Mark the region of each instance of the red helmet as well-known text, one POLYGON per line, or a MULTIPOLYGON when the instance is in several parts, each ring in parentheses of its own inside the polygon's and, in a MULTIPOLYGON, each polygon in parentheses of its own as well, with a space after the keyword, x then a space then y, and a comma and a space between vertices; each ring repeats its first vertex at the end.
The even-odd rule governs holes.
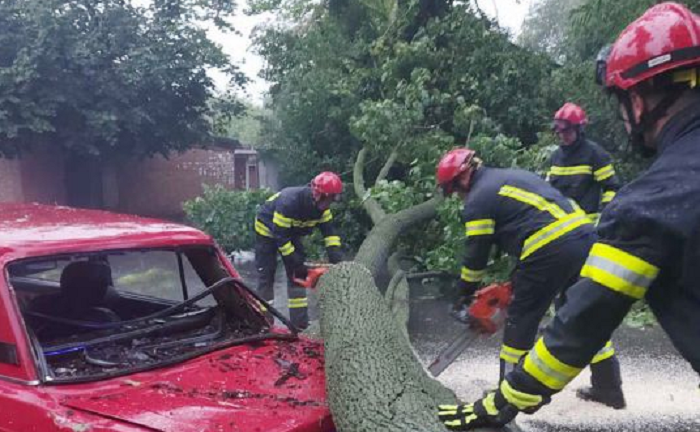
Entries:
MULTIPOLYGON (((598 59, 598 80, 607 87, 613 89, 627 90, 645 80, 674 69, 700 64, 700 21, 698 16, 694 14, 686 7, 677 3, 667 2, 652 7, 625 29, 616 40, 605 59, 598 59)), ((688 77, 685 81, 690 81, 693 88, 697 79, 692 77, 688 77)))
POLYGON ((445 194, 448 195, 452 193, 454 189, 454 182, 463 172, 471 172, 472 168, 471 162, 475 156, 475 151, 470 149, 462 148, 458 148, 448 152, 443 156, 438 164, 436 172, 436 177, 438 185, 442 188, 445 194))
POLYGON ((311 185, 312 189, 315 194, 332 195, 340 195, 343 190, 343 185, 339 176, 335 173, 326 171, 319 174, 312 180, 311 185))
POLYGON ((587 124, 587 119, 585 111, 579 106, 573 103, 567 102, 555 113, 554 118, 554 122, 565 122, 569 124, 569 125, 580 126, 587 124))

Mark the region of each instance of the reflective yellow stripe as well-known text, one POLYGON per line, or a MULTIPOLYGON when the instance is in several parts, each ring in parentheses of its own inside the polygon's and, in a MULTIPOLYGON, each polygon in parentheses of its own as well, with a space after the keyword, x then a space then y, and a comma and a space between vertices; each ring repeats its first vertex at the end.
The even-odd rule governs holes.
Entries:
POLYGON ((659 272, 658 267, 624 251, 603 243, 595 243, 592 248, 585 264, 581 271, 581 276, 586 277, 614 291, 635 299, 640 299, 644 297, 647 290, 656 278, 659 272))
POLYGON ((290 298, 288 304, 288 308, 291 309, 303 308, 308 307, 308 298, 304 297, 305 298, 290 298))
POLYGON ((326 248, 327 247, 331 247, 335 246, 340 247, 341 245, 341 238, 338 236, 329 236, 324 239, 326 248))
POLYGON ((520 258, 522 260, 526 258, 536 251, 555 240, 572 231, 581 226, 586 225, 591 223, 584 213, 573 213, 552 223, 537 231, 526 239, 524 243, 520 258))
POLYGON ((570 198, 568 199, 572 206, 574 210, 574 213, 579 212, 583 212, 582 208, 579 205, 576 201, 570 198))
POLYGON ((595 355, 590 364, 595 364, 601 362, 610 358, 615 355, 615 351, 612 342, 608 341, 604 347, 595 355))
POLYGON ((589 175, 593 173, 593 167, 589 165, 581 165, 579 166, 566 166, 568 167, 560 166, 552 166, 550 170, 550 174, 559 176, 578 175, 589 175))
POLYGON ((592 224, 597 224, 598 221, 600 216, 600 213, 588 213, 586 216, 592 224))
POLYGON ((465 223, 465 232, 467 237, 473 236, 484 235, 489 235, 494 234, 495 230, 495 220, 491 219, 481 219, 470 221, 465 223))
POLYGON ((495 407, 495 392, 490 392, 486 397, 482 399, 482 404, 486 411, 489 416, 495 416, 499 414, 499 410, 495 407))
POLYGON ((320 219, 302 220, 295 219, 285 216, 278 212, 274 212, 273 217, 273 223, 283 228, 312 228, 321 223, 330 222, 333 218, 332 213, 328 210, 326 210, 320 219))
POLYGON ((530 408, 538 406, 542 403, 543 399, 541 395, 530 394, 515 390, 507 380, 503 380, 500 386, 501 393, 508 402, 516 407, 520 410, 524 410, 530 408))
POLYGON ((611 163, 599 169, 594 172, 594 177, 596 181, 603 181, 615 175, 615 171, 611 163))
POLYGON ((485 269, 481 270, 473 270, 468 268, 464 266, 461 270, 461 279, 467 282, 480 282, 485 275, 486 271, 485 269))
POLYGON ((273 237, 273 236, 269 228, 265 225, 259 220, 256 219, 255 224, 255 231, 259 234, 266 237, 273 237))
POLYGON ((281 192, 278 192, 269 197, 266 201, 271 202, 269 201, 273 201, 279 197, 280 193, 281 192))
POLYGON ((288 256, 295 252, 295 248, 291 241, 289 241, 283 245, 278 248, 280 252, 283 256, 288 256))
POLYGON ((511 186, 502 186, 499 192, 499 195, 505 196, 530 205, 541 211, 548 211, 554 218, 559 219, 567 216, 567 213, 562 210, 559 206, 548 201, 539 195, 511 186))
POLYGON ((320 220, 320 223, 326 223, 332 220, 334 218, 330 209, 328 209, 324 211, 320 220))
POLYGON ((608 191, 603 193, 601 200, 602 203, 608 203, 612 201, 616 194, 616 192, 614 191, 608 191))
POLYGON ((513 348, 506 345, 502 345, 500 353, 500 359, 504 360, 505 362, 513 364, 517 364, 522 356, 524 355, 529 351, 513 348))
POLYGON ((459 405, 438 405, 439 415, 456 415, 458 412, 459 405))
POLYGON ((277 212, 274 212, 273 217, 273 222, 274 224, 283 228, 291 228, 292 224, 292 219, 285 216, 277 212))
POLYGON ((546 347, 542 338, 541 338, 525 358, 523 366, 525 371, 532 376, 538 381, 549 388, 555 390, 561 390, 574 378, 580 373, 582 369, 565 364, 553 356, 546 347))

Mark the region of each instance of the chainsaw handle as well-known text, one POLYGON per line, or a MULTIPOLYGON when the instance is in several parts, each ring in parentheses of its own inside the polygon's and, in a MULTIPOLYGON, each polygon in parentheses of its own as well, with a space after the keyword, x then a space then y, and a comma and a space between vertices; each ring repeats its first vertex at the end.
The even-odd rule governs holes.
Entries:
POLYGON ((307 276, 305 279, 295 278, 292 279, 295 284, 304 288, 309 289, 315 288, 317 283, 321 276, 327 272, 329 268, 324 266, 322 267, 314 267, 307 270, 307 276))

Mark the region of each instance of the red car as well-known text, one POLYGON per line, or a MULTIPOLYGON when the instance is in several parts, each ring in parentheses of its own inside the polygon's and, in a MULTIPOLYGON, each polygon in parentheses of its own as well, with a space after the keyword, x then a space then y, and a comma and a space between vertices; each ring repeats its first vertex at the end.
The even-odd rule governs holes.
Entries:
POLYGON ((321 344, 296 335, 293 328, 272 327, 265 313, 277 313, 258 299, 239 279, 239 275, 208 235, 187 226, 107 212, 28 204, 0 204, 0 265, 4 274, 0 284, 0 431, 160 431, 325 432, 334 430, 326 400, 321 344))

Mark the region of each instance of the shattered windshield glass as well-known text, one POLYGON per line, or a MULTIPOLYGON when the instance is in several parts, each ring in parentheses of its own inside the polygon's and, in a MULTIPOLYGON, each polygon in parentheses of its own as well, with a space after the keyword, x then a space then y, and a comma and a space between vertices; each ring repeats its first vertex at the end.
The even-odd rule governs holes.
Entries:
POLYGON ((10 281, 16 293, 29 334, 40 357, 40 366, 45 375, 45 381, 76 381, 123 374, 169 364, 236 341, 244 341, 270 333, 267 322, 246 297, 232 285, 232 280, 212 248, 199 248, 172 250, 127 250, 59 256, 20 261, 9 266, 10 281))

